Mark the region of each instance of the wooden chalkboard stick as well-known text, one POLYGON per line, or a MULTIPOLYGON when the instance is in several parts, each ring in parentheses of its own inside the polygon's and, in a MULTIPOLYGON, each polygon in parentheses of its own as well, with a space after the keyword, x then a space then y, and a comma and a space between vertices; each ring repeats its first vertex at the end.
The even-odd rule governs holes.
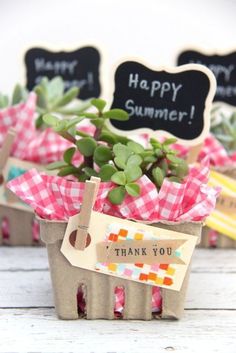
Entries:
POLYGON ((82 205, 81 207, 81 211, 79 215, 79 222, 77 232, 76 231, 75 248, 78 250, 84 250, 86 246, 86 244, 91 213, 97 194, 99 187, 100 179, 96 177, 96 181, 93 177, 93 180, 86 181, 82 205))
POLYGON ((5 166, 10 155, 12 146, 14 142, 16 135, 16 131, 12 128, 10 128, 7 133, 7 134, 3 143, 3 145, 0 151, 0 185, 2 184, 4 180, 3 177, 3 170, 5 166))
POLYGON ((201 143, 199 144, 194 146, 190 148, 189 153, 187 159, 187 163, 189 164, 197 162, 197 159, 200 152, 203 146, 203 143, 201 143))

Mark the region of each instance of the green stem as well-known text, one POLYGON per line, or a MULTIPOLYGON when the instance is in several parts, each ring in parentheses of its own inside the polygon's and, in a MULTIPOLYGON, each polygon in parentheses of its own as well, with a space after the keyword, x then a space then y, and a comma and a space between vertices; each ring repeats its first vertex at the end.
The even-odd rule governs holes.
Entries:
POLYGON ((156 167, 160 167, 162 169, 160 165, 161 163, 165 158, 165 156, 162 157, 157 159, 151 166, 146 172, 145 170, 145 174, 151 179, 153 178, 152 175, 153 168, 154 170, 156 167))
POLYGON ((94 139, 97 141, 98 141, 102 131, 102 128, 96 128, 94 135, 94 139))
POLYGON ((84 162, 77 168, 78 171, 78 175, 82 170, 85 166, 86 166, 84 162))
POLYGON ((62 131, 64 132, 60 133, 61 136, 74 144, 76 144, 76 140, 75 137, 70 134, 66 131, 62 131))
POLYGON ((93 168, 93 156, 87 157, 84 156, 84 166, 91 168, 93 168))

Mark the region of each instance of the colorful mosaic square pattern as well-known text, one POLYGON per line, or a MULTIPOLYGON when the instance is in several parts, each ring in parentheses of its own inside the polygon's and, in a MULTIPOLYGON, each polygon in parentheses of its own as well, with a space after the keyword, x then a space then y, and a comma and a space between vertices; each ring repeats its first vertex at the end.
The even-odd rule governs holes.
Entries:
MULTIPOLYGON (((96 270, 99 270, 115 274, 126 278, 143 282, 151 285, 160 286, 172 286, 174 282, 174 276, 176 272, 177 265, 173 264, 158 264, 150 265, 139 263, 132 264, 128 263, 96 263, 96 270)), ((136 228, 123 228, 118 224, 109 224, 105 237, 105 240, 109 242, 118 242, 122 240, 154 240, 158 239, 151 233, 152 232, 139 230, 138 232, 136 228)), ((181 250, 178 249, 175 253, 176 256, 181 257, 181 250)))

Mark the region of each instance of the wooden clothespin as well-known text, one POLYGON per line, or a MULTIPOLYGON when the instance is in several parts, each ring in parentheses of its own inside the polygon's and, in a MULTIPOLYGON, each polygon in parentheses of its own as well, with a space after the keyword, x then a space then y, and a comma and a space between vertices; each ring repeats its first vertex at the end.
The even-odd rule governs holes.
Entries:
POLYGON ((78 250, 84 250, 86 246, 87 237, 91 214, 92 209, 95 202, 99 187, 100 182, 100 178, 92 177, 91 178, 91 179, 85 183, 85 187, 82 205, 81 206, 81 210, 79 216, 79 221, 78 228, 76 234, 75 243, 74 247, 78 250))
POLYGON ((3 184, 4 180, 3 175, 3 171, 11 152, 11 149, 14 142, 16 136, 16 132, 14 128, 10 128, 7 133, 7 134, 3 143, 3 145, 0 151, 0 185, 3 184))

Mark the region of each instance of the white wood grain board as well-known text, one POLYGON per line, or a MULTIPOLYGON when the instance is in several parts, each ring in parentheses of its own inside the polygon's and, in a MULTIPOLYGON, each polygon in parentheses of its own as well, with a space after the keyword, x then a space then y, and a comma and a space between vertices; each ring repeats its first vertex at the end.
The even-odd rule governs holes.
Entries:
POLYGON ((38 270, 36 269, 43 270, 48 269, 48 264, 47 251, 45 247, 20 247, 0 246, 0 271, 6 271, 8 270, 12 271, 19 270, 38 270))
POLYGON ((50 275, 48 271, 21 271, 7 272, 3 271, 5 272, 0 272, 0 307, 42 307, 46 306, 53 307, 53 299, 51 283, 50 275))
POLYGON ((236 250, 208 249, 197 249, 194 255, 192 271, 186 305, 185 317, 180 321, 127 322, 123 321, 61 321, 57 319, 53 308, 53 301, 50 275, 48 269, 47 253, 45 248, 13 247, 0 247, 0 307, 5 308, 0 310, 0 353, 36 353, 40 352, 51 353, 77 352, 82 353, 133 353, 166 352, 173 351, 181 353, 202 353, 202 351, 209 353, 236 353, 236 250))
POLYGON ((236 318, 235 311, 187 311, 182 321, 152 321, 148 322, 136 321, 105 321, 101 320, 93 321, 82 320, 70 321, 61 321, 56 318, 52 309, 2 310, 0 312, 0 326, 1 338, 0 353, 44 352, 51 353, 69 352, 90 353, 139 353, 160 352, 199 353, 203 352, 212 353, 235 353, 236 349, 236 318))
POLYGON ((208 308, 213 309, 213 308, 220 309, 220 308, 227 309, 236 309, 236 273, 192 273, 190 277, 189 290, 187 294, 187 298, 185 307, 193 309, 204 308, 204 309, 208 308))
MULTIPOLYGON (((6 272, 0 272, 0 307, 4 308, 5 307, 36 307, 53 306, 52 292, 51 285, 50 276, 48 271, 22 271, 6 272)), ((236 309, 236 273, 191 273, 190 285, 187 297, 186 308, 196 309, 215 309, 236 309)))
POLYGON ((236 249, 217 249, 211 248, 213 249, 196 249, 193 255, 192 268, 192 272, 204 272, 202 273, 211 272, 217 272, 215 273, 224 272, 236 272, 236 249))
MULTIPOLYGON (((11 270, 13 271, 18 270, 44 270, 48 268, 48 264, 47 253, 46 248, 42 247, 39 248, 35 247, 12 247, 0 246, 0 271, 11 270)), ((192 270, 194 272, 218 272, 236 272, 236 249, 196 249, 194 253, 193 259, 192 270)))

